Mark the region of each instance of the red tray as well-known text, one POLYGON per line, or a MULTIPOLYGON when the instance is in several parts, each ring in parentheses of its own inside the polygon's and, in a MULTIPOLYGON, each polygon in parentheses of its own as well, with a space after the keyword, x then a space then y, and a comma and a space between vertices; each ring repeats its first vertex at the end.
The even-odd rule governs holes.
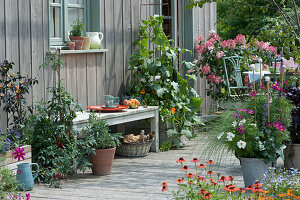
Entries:
POLYGON ((107 112, 113 112, 120 111, 124 109, 128 109, 130 107, 126 105, 120 105, 117 107, 106 107, 103 105, 94 105, 92 106, 88 106, 86 107, 90 110, 96 111, 107 112))

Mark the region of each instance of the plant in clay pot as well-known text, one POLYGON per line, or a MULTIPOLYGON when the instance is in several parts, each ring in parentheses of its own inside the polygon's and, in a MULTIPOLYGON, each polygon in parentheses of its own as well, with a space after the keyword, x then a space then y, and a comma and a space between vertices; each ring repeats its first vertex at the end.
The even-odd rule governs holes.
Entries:
POLYGON ((81 35, 83 35, 84 24, 83 21, 80 21, 76 19, 73 23, 72 26, 72 30, 70 32, 70 40, 73 42, 75 42, 75 50, 82 50, 85 37, 81 35))
POLYGON ((94 175, 109 175, 111 172, 114 157, 116 149, 116 146, 120 145, 121 143, 119 139, 123 136, 121 135, 123 134, 117 133, 110 134, 108 126, 106 121, 98 119, 98 118, 95 114, 91 114, 89 118, 89 125, 83 130, 83 134, 85 138, 85 145, 84 149, 86 149, 86 153, 90 156, 90 161, 92 164, 92 171, 94 175))

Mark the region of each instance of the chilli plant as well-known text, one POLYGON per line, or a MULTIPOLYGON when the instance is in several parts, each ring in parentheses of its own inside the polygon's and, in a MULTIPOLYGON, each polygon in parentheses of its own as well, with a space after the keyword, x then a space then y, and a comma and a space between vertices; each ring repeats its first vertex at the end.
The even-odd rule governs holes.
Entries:
POLYGON ((3 111, 8 114, 9 118, 9 132, 6 137, 10 140, 13 145, 21 143, 22 136, 19 132, 21 127, 25 124, 26 120, 27 112, 32 113, 32 106, 27 106, 25 97, 29 92, 31 87, 38 82, 36 79, 22 76, 19 72, 13 72, 14 63, 6 60, 0 64, 0 72, 1 76, 0 81, 0 103, 3 107, 3 111))
POLYGON ((171 146, 178 147, 181 142, 180 137, 182 134, 189 138, 193 137, 190 124, 191 123, 200 122, 197 113, 201 107, 202 100, 188 83, 189 80, 196 80, 196 75, 187 75, 183 78, 180 74, 181 71, 189 70, 193 67, 193 63, 184 61, 180 62, 178 58, 179 54, 184 53, 191 53, 190 51, 176 47, 171 45, 174 41, 168 39, 164 32, 162 27, 163 17, 155 17, 151 16, 148 20, 143 20, 140 26, 139 37, 140 38, 133 43, 138 47, 138 52, 132 55, 130 59, 130 69, 132 72, 132 81, 130 85, 129 95, 142 97, 144 102, 148 105, 159 106, 160 114, 162 121, 174 124, 172 130, 168 131, 168 135, 171 140, 171 146))

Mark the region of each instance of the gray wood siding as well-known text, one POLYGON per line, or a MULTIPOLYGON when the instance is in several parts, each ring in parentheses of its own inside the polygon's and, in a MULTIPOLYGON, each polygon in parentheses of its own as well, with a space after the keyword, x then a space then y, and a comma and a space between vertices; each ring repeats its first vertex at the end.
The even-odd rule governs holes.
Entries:
MULTIPOLYGON (((193 16, 194 26, 193 33, 194 31, 194 41, 198 36, 202 35, 206 38, 208 37, 210 29, 211 30, 215 30, 217 29, 216 24, 216 15, 217 17, 216 8, 216 3, 210 3, 212 4, 207 4, 205 5, 201 8, 194 8, 193 16)), ((215 110, 215 106, 214 102, 211 98, 207 96, 205 91, 208 86, 206 79, 199 76, 196 82, 195 83, 195 88, 197 92, 203 99, 202 110, 200 111, 204 114, 209 114, 210 112, 215 110)))
MULTIPOLYGON (((128 70, 128 66, 130 55, 135 51, 135 47, 131 44, 138 38, 138 30, 141 19, 145 19, 154 14, 155 9, 153 5, 140 5, 157 2, 154 0, 101 0, 101 30, 104 35, 101 48, 105 48, 109 51, 105 53, 71 54, 65 54, 61 56, 64 66, 61 70, 62 83, 75 99, 85 109, 87 105, 98 104, 102 103, 102 95, 109 94, 116 96, 122 96, 126 90, 127 84, 130 79, 130 73, 128 70)), ((50 95, 47 89, 57 83, 57 78, 51 70, 45 69, 39 69, 39 67, 44 61, 44 57, 49 48, 48 0, 0 0, 0 61, 7 59, 16 63, 15 71, 19 71, 24 75, 28 74, 29 76, 38 78, 39 84, 34 87, 31 92, 26 98, 29 105, 40 101, 49 99, 50 95)), ((213 26, 216 19, 215 4, 201 9, 194 9, 194 39, 201 33, 207 33, 213 26)), ((0 128, 3 129, 7 127, 7 115, 0 110, 0 128)), ((197 91, 204 97, 204 87, 202 82, 198 81, 196 85, 197 91)))

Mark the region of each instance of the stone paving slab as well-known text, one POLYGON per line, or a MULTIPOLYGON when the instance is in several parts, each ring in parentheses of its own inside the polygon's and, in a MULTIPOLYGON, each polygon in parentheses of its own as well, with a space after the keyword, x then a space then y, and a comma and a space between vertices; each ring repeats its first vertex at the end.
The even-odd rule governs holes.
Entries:
MULTIPOLYGON (((61 181, 62 189, 49 188, 47 185, 37 184, 31 193, 32 199, 42 200, 46 199, 57 200, 83 200, 87 199, 104 200, 159 200, 170 199, 170 193, 161 191, 161 183, 167 180, 170 190, 176 190, 176 179, 184 176, 179 169, 179 164, 175 162, 179 157, 183 157, 188 161, 196 157, 203 161, 207 161, 201 158, 205 138, 199 137, 186 143, 186 147, 182 149, 156 153, 151 152, 148 156, 139 158, 134 158, 116 157, 113 164, 112 174, 108 176, 93 176, 89 170, 84 174, 80 173, 61 181)), ((225 156, 221 163, 217 165, 213 169, 225 176, 232 175, 235 179, 235 184, 239 187, 243 187, 243 180, 239 161, 231 154, 225 156)), ((211 157, 212 160, 216 159, 211 157)))

